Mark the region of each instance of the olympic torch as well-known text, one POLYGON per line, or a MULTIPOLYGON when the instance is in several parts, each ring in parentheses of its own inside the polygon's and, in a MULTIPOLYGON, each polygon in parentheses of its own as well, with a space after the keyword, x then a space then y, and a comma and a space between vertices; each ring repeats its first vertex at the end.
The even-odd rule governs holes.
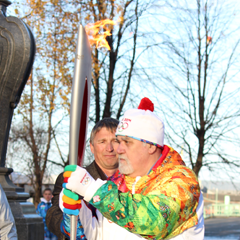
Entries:
MULTIPOLYGON (((69 164, 72 164, 81 166, 83 163, 86 141, 87 130, 89 110, 90 101, 91 79, 91 51, 89 41, 84 28, 81 24, 78 30, 77 44, 75 60, 74 75, 72 83, 72 94, 71 98, 70 119, 70 125, 69 148, 69 164)), ((76 240, 76 236, 77 216, 71 216, 71 220, 70 237, 71 240, 76 240)))

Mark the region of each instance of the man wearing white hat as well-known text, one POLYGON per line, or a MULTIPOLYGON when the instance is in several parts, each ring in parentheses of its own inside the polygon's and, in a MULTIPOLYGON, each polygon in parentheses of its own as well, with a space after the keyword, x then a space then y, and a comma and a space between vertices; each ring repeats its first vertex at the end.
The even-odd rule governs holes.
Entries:
MULTIPOLYGON (((76 193, 84 198, 84 201, 88 202, 93 206, 106 218, 120 228, 115 228, 116 238, 108 238, 104 237, 105 231, 104 224, 98 222, 98 229, 101 229, 101 234, 96 235, 96 239, 133 239, 137 238, 154 239, 168 239, 181 240, 185 239, 204 240, 203 200, 197 178, 192 170, 186 167, 181 157, 175 150, 168 146, 164 145, 164 126, 163 122, 157 115, 153 113, 154 107, 150 99, 144 98, 137 109, 133 109, 126 111, 121 122, 119 124, 116 133, 119 144, 117 151, 119 155, 119 170, 108 181, 96 180, 92 179, 86 170, 77 166, 70 165, 66 167, 66 171, 71 172, 71 176, 66 180, 65 188, 69 189, 72 194, 76 193), (121 235, 121 231, 127 231, 132 234, 121 235)), ((92 223, 84 224, 84 220, 80 210, 79 216, 83 224, 84 229, 89 227, 92 223)), ((60 205, 64 204, 60 200, 60 205)), ((82 206, 86 206, 83 202, 82 206)))

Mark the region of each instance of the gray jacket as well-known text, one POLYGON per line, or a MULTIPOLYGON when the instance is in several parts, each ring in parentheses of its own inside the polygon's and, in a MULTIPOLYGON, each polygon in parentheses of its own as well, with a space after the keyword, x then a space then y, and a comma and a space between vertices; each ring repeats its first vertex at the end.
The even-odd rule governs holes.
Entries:
POLYGON ((4 191, 1 185, 0 186, 0 239, 3 240, 18 240, 17 233, 15 222, 7 199, 4 191))

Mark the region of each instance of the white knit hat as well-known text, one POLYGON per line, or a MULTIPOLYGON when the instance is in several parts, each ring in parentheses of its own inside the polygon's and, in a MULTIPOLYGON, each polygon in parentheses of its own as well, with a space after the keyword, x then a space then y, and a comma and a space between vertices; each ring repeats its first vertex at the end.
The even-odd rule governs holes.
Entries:
POLYGON ((124 114, 123 118, 119 124, 116 130, 116 135, 126 136, 145 142, 155 145, 159 147, 163 147, 164 143, 164 124, 162 120, 153 112, 154 106, 150 99, 146 98, 143 98, 140 103, 138 109, 133 109, 127 110, 124 114))

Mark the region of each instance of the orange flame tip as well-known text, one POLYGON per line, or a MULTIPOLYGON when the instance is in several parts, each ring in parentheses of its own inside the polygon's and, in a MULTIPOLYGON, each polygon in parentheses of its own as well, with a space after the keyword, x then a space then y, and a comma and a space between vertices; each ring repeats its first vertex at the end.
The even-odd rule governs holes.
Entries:
POLYGON ((97 48, 102 47, 104 47, 108 49, 109 50, 111 49, 106 39, 107 36, 111 36, 111 30, 105 25, 116 25, 116 22, 112 20, 108 19, 104 19, 106 20, 101 20, 94 23, 90 23, 86 25, 85 30, 86 28, 86 32, 89 38, 90 45, 96 45, 97 48))

